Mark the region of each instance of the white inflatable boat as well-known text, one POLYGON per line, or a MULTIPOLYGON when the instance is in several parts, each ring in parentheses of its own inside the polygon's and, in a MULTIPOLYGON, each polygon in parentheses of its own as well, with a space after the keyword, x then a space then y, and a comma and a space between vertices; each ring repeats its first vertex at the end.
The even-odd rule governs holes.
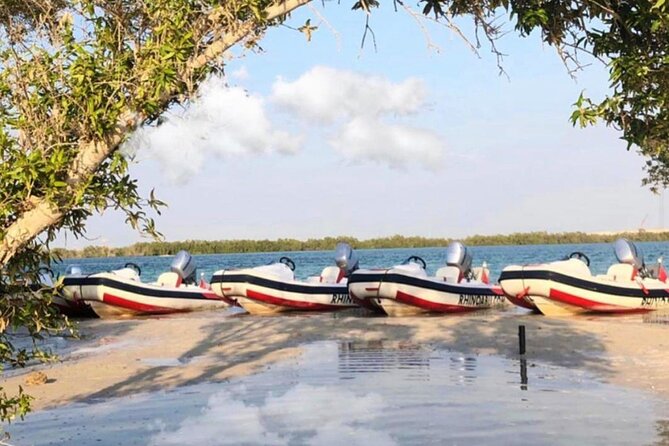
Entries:
POLYGON ((610 266, 606 274, 593 276, 589 268, 589 258, 581 252, 573 252, 567 259, 543 264, 522 266, 514 265, 505 267, 500 277, 500 284, 507 295, 534 305, 545 315, 565 315, 592 312, 617 313, 640 312, 669 308, 669 286, 666 282, 666 276, 660 260, 655 266, 648 268, 644 263, 641 253, 634 244, 624 239, 618 239, 615 244, 615 253, 619 263, 610 266))
POLYGON ((235 300, 247 311, 252 314, 272 314, 287 311, 331 311, 357 307, 348 295, 347 282, 347 275, 357 267, 358 261, 350 245, 341 243, 336 246, 335 257, 337 265, 326 267, 319 276, 311 277, 304 281, 296 280, 294 275, 295 263, 287 257, 281 257, 278 262, 268 265, 236 270, 222 270, 215 273, 211 281, 212 289, 218 296, 235 300))
POLYGON ((122 269, 83 276, 80 268, 71 267, 71 273, 63 279, 63 293, 66 300, 76 304, 87 303, 99 317, 115 317, 183 312, 223 308, 235 303, 224 297, 218 296, 211 291, 208 284, 196 285, 196 269, 194 261, 188 252, 180 251, 174 258, 169 272, 161 274, 155 283, 143 283, 140 279, 141 270, 135 263, 128 263, 122 269))
POLYGON ((415 315, 425 313, 457 313, 489 308, 505 304, 506 300, 500 287, 488 283, 488 267, 471 268, 472 259, 470 251, 460 242, 452 242, 447 249, 447 266, 439 269, 434 276, 427 276, 425 261, 418 256, 411 256, 404 263, 385 270, 356 270, 349 279, 349 293, 362 306, 369 308, 380 308, 387 314, 393 316, 415 315))

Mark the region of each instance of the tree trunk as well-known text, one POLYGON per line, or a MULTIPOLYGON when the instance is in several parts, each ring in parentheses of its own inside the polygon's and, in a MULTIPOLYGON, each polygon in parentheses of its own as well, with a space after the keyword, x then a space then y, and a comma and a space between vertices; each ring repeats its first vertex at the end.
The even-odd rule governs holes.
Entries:
MULTIPOLYGON (((138 112, 128 110, 121 114, 113 131, 101 140, 79 142, 77 155, 69 172, 67 182, 70 189, 75 190, 89 180, 103 162, 115 151, 131 132, 144 122, 147 117, 138 112)), ((6 265, 23 247, 46 229, 58 223, 69 209, 57 207, 42 198, 34 201, 32 208, 24 213, 12 224, 7 228, 0 244, 0 265, 6 265)), ((233 33, 224 35, 221 39, 213 42, 200 54, 193 57, 188 65, 189 69, 198 69, 219 58, 224 52, 247 36, 254 29, 254 24, 248 21, 233 33)), ((266 17, 268 21, 282 17, 312 0, 285 0, 266 9, 266 17)), ((164 107, 174 94, 180 92, 173 92, 164 96, 164 107)))

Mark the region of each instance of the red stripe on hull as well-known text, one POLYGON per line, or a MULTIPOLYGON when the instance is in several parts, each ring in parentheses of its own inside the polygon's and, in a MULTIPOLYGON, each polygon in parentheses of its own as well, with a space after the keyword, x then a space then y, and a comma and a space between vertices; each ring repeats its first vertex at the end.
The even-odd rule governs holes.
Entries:
POLYGON ((201 294, 204 298, 212 300, 219 300, 224 302, 232 306, 238 306, 237 302, 233 299, 226 296, 220 296, 212 292, 202 292, 201 294))
POLYGON ((247 290, 246 297, 255 300, 273 305, 291 308, 298 310, 325 311, 331 311, 353 307, 356 305, 336 305, 302 301, 298 301, 281 298, 275 296, 271 296, 266 294, 251 290, 247 290))
POLYGON ((520 307, 531 310, 538 311, 538 308, 534 305, 528 302, 524 299, 523 298, 519 298, 507 295, 506 298, 513 304, 520 307))
POLYGON ((635 313, 652 311, 650 309, 638 308, 633 308, 609 304, 605 304, 554 289, 551 289, 549 293, 549 298, 562 303, 585 309, 587 311, 617 313, 635 313))
POLYGON ((176 309, 146 304, 126 299, 106 293, 103 293, 103 302, 107 304, 131 310, 139 313, 152 314, 163 314, 180 312, 184 312, 188 310, 176 309))
POLYGON ((449 304, 444 304, 426 300, 397 290, 396 297, 396 301, 406 304, 432 311, 437 312, 456 313, 472 311, 483 308, 485 307, 471 307, 449 304))
POLYGON ((501 287, 502 286, 493 286, 492 288, 491 286, 491 291, 495 294, 501 296, 505 295, 501 287))

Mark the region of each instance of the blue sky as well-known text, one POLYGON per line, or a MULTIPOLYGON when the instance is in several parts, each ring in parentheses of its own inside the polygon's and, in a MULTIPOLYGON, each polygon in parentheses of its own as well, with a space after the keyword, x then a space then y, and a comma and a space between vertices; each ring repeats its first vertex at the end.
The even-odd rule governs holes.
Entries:
MULTIPOLYGON (((226 68, 228 85, 244 89, 257 100, 269 129, 258 144, 267 144, 249 153, 242 147, 228 150, 225 122, 207 127, 209 134, 199 137, 198 128, 185 131, 195 143, 186 151, 179 126, 148 149, 139 145, 133 172, 146 192, 154 186, 158 196, 170 205, 156 222, 168 240, 295 237, 300 239, 333 235, 351 235, 363 238, 396 234, 445 237, 541 230, 556 231, 606 231, 659 226, 659 198, 641 187, 643 159, 624 145, 616 131, 602 126, 583 130, 572 127, 568 120, 573 103, 583 89, 596 99, 604 95, 608 84, 606 69, 596 63, 572 81, 554 50, 542 44, 538 35, 521 40, 511 32, 498 45, 507 56, 503 65, 509 77, 499 76, 495 58, 484 43, 479 59, 456 34, 442 27, 428 26, 430 37, 441 51, 430 50, 420 28, 405 11, 394 12, 387 6, 373 13, 371 20, 379 50, 375 52, 370 40, 364 50, 359 49, 365 15, 329 3, 301 9, 287 22, 297 28, 309 17, 319 28, 309 44, 303 35, 282 26, 269 31, 261 43, 263 53, 235 51, 226 68), (416 84, 421 103, 405 114, 401 104, 379 118, 360 117, 358 128, 369 138, 356 150, 348 124, 358 118, 355 111, 319 120, 297 112, 305 97, 318 100, 343 88, 345 81, 371 77, 386 85, 388 93, 416 84), (413 154, 411 146, 399 157, 384 145, 394 126, 425 133, 430 152, 413 154), (302 93, 302 78, 317 71, 334 73, 336 80, 302 93), (290 87, 288 97, 278 100, 275 88, 279 78, 290 87), (198 138, 208 138, 209 150, 198 154, 198 138), (281 144, 283 131, 297 138, 295 144, 281 144), (175 181, 174 167, 190 167, 175 181), (326 17, 335 34, 319 18, 314 10, 326 17), (284 102, 296 99, 290 111, 284 102), (171 164, 165 164, 165 154, 169 154, 171 164)), ((110 212, 90 219, 88 240, 61 239, 60 244, 75 248, 91 244, 127 245, 141 238, 124 224, 122 215, 110 212)), ((386 98, 372 96, 363 100, 367 86, 362 83, 355 97, 338 98, 332 110, 354 107, 374 108, 386 98)), ((240 113, 242 105, 232 100, 216 107, 223 117, 240 113)), ((259 125, 248 121, 250 133, 259 125)), ((411 98, 411 91, 400 98, 411 98)))

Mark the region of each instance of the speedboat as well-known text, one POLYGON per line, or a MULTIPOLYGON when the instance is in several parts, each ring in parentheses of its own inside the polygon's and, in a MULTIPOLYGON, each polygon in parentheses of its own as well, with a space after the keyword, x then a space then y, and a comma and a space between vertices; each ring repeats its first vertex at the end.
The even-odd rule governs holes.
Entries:
POLYGON ((63 279, 63 297, 71 304, 88 304, 99 317, 116 317, 172 313, 225 308, 235 303, 224 296, 217 296, 206 283, 196 284, 196 267, 193 257, 186 251, 180 251, 175 256, 169 271, 161 274, 155 283, 143 283, 140 278, 142 269, 133 262, 126 263, 124 267, 116 270, 87 275, 83 274, 81 268, 74 266, 69 268, 69 274, 63 279))
POLYGON ((456 241, 448 245, 446 252, 447 261, 445 266, 437 270, 435 276, 427 276, 425 260, 417 256, 411 256, 403 263, 388 269, 368 269, 355 271, 349 279, 349 293, 361 306, 383 310, 388 315, 395 316, 416 315, 426 313, 456 313, 489 308, 505 304, 506 300, 500 287, 489 283, 489 270, 485 264, 481 267, 471 268, 472 260, 471 251, 460 242, 456 241))
POLYGON ((266 265, 249 268, 216 271, 211 280, 212 289, 220 297, 236 300, 250 314, 271 314, 288 311, 330 311, 358 307, 349 296, 347 286, 347 276, 358 267, 358 258, 348 243, 339 243, 335 250, 335 265, 324 268, 319 276, 310 277, 305 281, 297 280, 294 275, 295 263, 288 257, 282 257, 276 262, 266 265))
POLYGON ((642 312, 664 308, 669 308, 669 287, 666 282, 667 276, 660 259, 656 265, 649 266, 645 265, 640 249, 633 243, 625 239, 618 239, 613 246, 618 263, 610 266, 606 274, 594 276, 589 269, 590 259, 581 252, 573 252, 566 259, 547 263, 521 266, 513 265, 504 268, 500 277, 500 283, 506 295, 535 306, 545 315, 566 315, 591 312, 600 313, 619 313, 642 312))

